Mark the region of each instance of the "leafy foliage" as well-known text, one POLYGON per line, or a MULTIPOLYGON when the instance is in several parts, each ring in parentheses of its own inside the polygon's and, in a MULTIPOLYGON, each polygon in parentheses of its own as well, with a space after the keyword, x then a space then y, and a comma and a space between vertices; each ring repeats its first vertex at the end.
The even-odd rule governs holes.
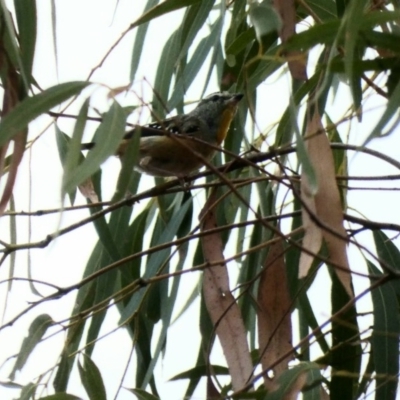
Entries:
MULTIPOLYGON (((73 392, 78 380, 90 399, 120 398, 124 394, 141 399, 165 398, 159 369, 171 350, 180 369, 172 381, 184 381, 180 396, 216 399, 296 399, 355 399, 371 396, 380 400, 396 399, 399 370, 399 262, 397 210, 399 188, 388 185, 398 182, 400 163, 379 146, 398 135, 400 92, 399 2, 324 0, 280 1, 151 0, 139 2, 144 9, 117 38, 87 77, 46 86, 36 78, 34 66, 40 56, 37 27, 43 11, 38 1, 14 0, 12 11, 0 2, 0 73, 3 101, 0 129, 2 179, 6 179, 0 201, 3 233, 1 243, 3 274, 9 264, 9 277, 3 277, 5 311, 0 334, 20 329, 18 323, 28 325, 17 356, 2 360, 2 390, 12 391, 20 399, 79 399, 73 392), (138 156, 139 127, 127 145, 127 154, 111 181, 104 178, 108 165, 102 163, 116 152, 127 127, 143 123, 143 113, 158 122, 172 111, 183 113, 190 109, 187 100, 204 96, 211 88, 245 94, 223 147, 206 171, 190 175, 184 182, 141 176, 133 169, 138 156), (56 133, 52 151, 58 152, 64 173, 57 179, 62 206, 49 207, 42 197, 39 210, 18 213, 13 202, 31 197, 15 186, 16 178, 30 178, 21 160, 45 137, 56 133), (85 266, 83 259, 69 270, 79 270, 79 278, 71 283, 36 277, 39 261, 32 256, 35 252, 60 251, 68 234, 92 249, 85 266), (117 336, 122 330, 129 339, 116 393, 112 393, 98 349, 104 338, 117 336), (170 349, 175 324, 196 309, 198 314, 184 329, 184 340, 195 340, 197 358, 186 368, 180 348, 170 349), (111 85, 101 73, 108 63, 129 65, 124 86, 111 85), (38 239, 32 235, 31 220, 62 215, 55 228, 40 222, 48 234, 38 239), (49 354, 44 348, 54 337, 61 338, 51 365, 45 369, 41 363, 49 354), (19 285, 37 299, 19 308, 13 306, 19 285), (151 54, 154 76, 140 80, 139 70, 149 61, 146 46, 159 49, 151 54), (134 38, 130 52, 125 52, 122 60, 113 54, 133 32, 134 38), (80 146, 92 129, 97 146, 84 155, 80 146), (365 159, 362 174, 354 170, 351 156, 365 159), (22 277, 20 266, 23 252, 28 252, 28 273, 22 277), (371 173, 376 159, 387 168, 383 174, 371 173), (160 43, 151 43, 151 29, 158 30, 160 43), (26 380, 23 374, 30 364, 36 367, 26 380), (276 98, 285 106, 274 116, 276 98), (175 22, 166 29, 161 22, 165 17, 175 22), (387 210, 395 220, 381 222, 387 210), (376 205, 372 212, 363 208, 368 201, 376 205), (38 124, 47 118, 48 124, 41 133, 38 124), (84 232, 90 225, 95 243, 84 232), (64 126, 64 120, 73 118, 75 126, 64 126), (220 345, 224 355, 214 362, 220 345), (9 241, 4 228, 9 223, 9 241), (103 85, 90 92, 97 82, 103 85)), ((58 3, 53 2, 53 44, 64 46, 57 38, 56 19, 58 3)), ((108 347, 117 349, 118 338, 108 347)), ((47 171, 57 168, 47 161, 47 171)))

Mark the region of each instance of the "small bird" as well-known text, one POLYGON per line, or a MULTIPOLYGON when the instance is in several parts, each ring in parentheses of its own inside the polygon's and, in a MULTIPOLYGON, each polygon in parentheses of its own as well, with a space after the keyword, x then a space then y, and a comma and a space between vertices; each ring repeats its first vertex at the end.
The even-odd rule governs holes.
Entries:
MULTIPOLYGON (((183 178, 200 169, 204 164, 201 158, 209 160, 216 154, 215 146, 220 145, 224 141, 238 106, 239 101, 243 98, 243 94, 223 92, 216 92, 201 100, 195 109, 187 114, 178 115, 165 120, 136 128, 126 133, 123 141, 117 151, 117 155, 123 158, 129 140, 135 132, 140 131, 140 144, 138 162, 135 169, 141 172, 154 176, 183 178), (200 139, 194 141, 192 138, 200 139)), ((92 142, 82 146, 87 150, 95 145, 92 142)))

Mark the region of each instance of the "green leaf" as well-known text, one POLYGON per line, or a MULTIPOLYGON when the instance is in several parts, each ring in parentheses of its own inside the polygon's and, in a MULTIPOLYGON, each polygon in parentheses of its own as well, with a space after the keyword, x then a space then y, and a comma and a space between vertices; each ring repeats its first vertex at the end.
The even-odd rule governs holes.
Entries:
POLYGON ((332 309, 331 314, 338 316, 332 320, 332 331, 331 335, 332 341, 330 352, 327 356, 331 359, 327 360, 332 367, 330 390, 331 399, 342 399, 353 398, 358 389, 358 385, 362 352, 359 335, 360 335, 357 318, 357 311, 355 305, 347 306, 351 300, 341 281, 337 278, 337 273, 330 266, 329 271, 332 282, 331 299, 332 309), (346 305, 346 310, 337 315, 337 312, 342 309, 346 305), (340 370, 342 373, 335 373, 340 370))
MULTIPOLYGON (((396 271, 400 271, 400 251, 389 237, 383 232, 379 230, 374 230, 373 235, 377 252, 379 259, 383 261, 396 271)), ((390 283, 395 290, 400 299, 400 281, 397 279, 393 279, 390 283)), ((382 266, 383 271, 385 266, 382 266)))
POLYGON ((282 68, 282 62, 276 58, 276 54, 280 51, 280 47, 275 44, 270 47, 264 54, 257 66, 252 72, 249 78, 248 87, 256 89, 260 83, 263 82, 270 76, 280 68, 282 68))
MULTIPOLYGON (((147 371, 152 359, 151 342, 153 337, 154 329, 154 325, 150 319, 146 318, 145 313, 138 313, 138 315, 135 319, 135 331, 141 333, 136 336, 137 340, 136 344, 138 351, 136 352, 137 358, 136 385, 141 386, 147 371)), ((157 395, 157 391, 154 376, 150 382, 150 386, 153 392, 157 395)))
MULTIPOLYGON (((146 232, 145 228, 146 220, 149 214, 149 209, 147 206, 143 211, 134 218, 126 231, 124 240, 122 240, 121 253, 122 257, 128 256, 134 254, 141 252, 143 248, 144 237, 146 232)), ((121 286, 123 288, 131 284, 134 280, 139 278, 140 274, 140 268, 143 261, 141 257, 137 257, 127 263, 122 267, 130 272, 128 276, 123 275, 121 278, 122 282, 121 286)))
POLYGON ((48 314, 41 314, 35 318, 31 325, 30 324, 28 335, 24 339, 22 343, 21 348, 18 354, 16 362, 10 375, 10 379, 13 380, 16 372, 21 370, 25 364, 28 358, 37 345, 41 340, 48 328, 53 324, 53 320, 51 318, 48 314))
MULTIPOLYGON (((173 216, 159 237, 156 244, 164 244, 170 242, 175 236, 190 206, 190 201, 187 201, 173 216)), ((171 251, 170 247, 151 254, 148 259, 145 271, 143 275, 144 279, 154 276, 158 271, 168 257, 171 251)), ((143 291, 134 294, 132 298, 127 305, 121 315, 120 323, 124 323, 131 318, 133 314, 137 311, 139 305, 144 295, 143 291)))
POLYGON ((89 356, 85 356, 83 365, 78 361, 78 367, 81 381, 88 395, 90 400, 106 400, 106 393, 104 383, 100 371, 96 365, 89 356))
POLYGON ((229 46, 226 50, 227 57, 229 55, 237 55, 253 42, 256 37, 255 31, 256 30, 252 27, 243 32, 235 38, 235 39, 229 46))
MULTIPOLYGON (((149 26, 148 22, 147 24, 141 24, 137 30, 136 34, 133 48, 132 53, 131 62, 130 81, 133 82, 134 81, 141 57, 146 35, 149 26)), ((159 0, 148 0, 146 4, 144 9, 145 13, 156 5, 158 4, 159 0)))
MULTIPOLYGON (((398 316, 398 312, 399 306, 395 292, 391 284, 385 284, 376 288, 371 291, 374 321, 371 344, 374 360, 375 370, 377 375, 376 380, 376 395, 375 399, 395 400, 398 383, 399 365, 399 340, 400 326, 398 316)), ((374 275, 383 275, 371 262, 367 260, 369 272, 374 275)), ((375 283, 375 279, 371 279, 371 284, 375 283)))
POLYGON ((254 2, 250 4, 249 15, 250 19, 255 29, 255 31, 258 41, 261 41, 262 36, 267 34, 272 31, 276 31, 279 32, 282 26, 282 21, 279 15, 276 10, 272 5, 254 2))
POLYGON ((182 40, 183 41, 178 59, 185 57, 188 52, 188 50, 193 44, 197 35, 201 35, 203 31, 202 27, 209 17, 215 2, 215 0, 203 0, 199 2, 194 4, 188 8, 186 12, 181 26, 182 40))
MULTIPOLYGON (((63 167, 65 166, 70 143, 71 142, 71 138, 65 133, 60 130, 57 124, 55 124, 56 139, 57 147, 61 163, 63 167)), ((76 188, 75 188, 68 193, 71 205, 73 205, 75 201, 76 193, 76 188)), ((83 161, 83 154, 82 156, 81 155, 83 161)))
MULTIPOLYGON (((113 296, 114 293, 120 290, 119 285, 118 270, 115 268, 105 273, 99 274, 94 283, 94 288, 91 301, 93 305, 97 305, 101 303, 108 304, 106 300, 113 296)), ((107 223, 104 220, 100 229, 96 225, 96 230, 102 235, 100 239, 101 243, 101 250, 97 261, 96 270, 100 270, 114 261, 121 259, 117 245, 107 223), (108 237, 109 243, 106 242, 108 237), (104 243, 108 243, 106 247, 104 243)), ((95 344, 98 340, 101 328, 108 311, 106 305, 103 308, 95 313, 90 320, 90 323, 85 341, 85 354, 90 356, 94 350, 95 344)))
POLYGON ((359 45, 358 39, 359 31, 361 26, 362 16, 366 5, 364 0, 352 0, 347 8, 340 31, 344 36, 346 38, 344 44, 344 55, 345 69, 349 82, 353 98, 355 111, 359 109, 361 105, 361 99, 362 95, 361 90, 361 76, 354 70, 354 62, 357 58, 355 57, 362 57, 362 54, 357 54, 359 45))
POLYGON ((307 0, 307 5, 308 9, 303 9, 301 2, 298 6, 297 12, 303 11, 306 16, 310 14, 309 10, 310 8, 314 14, 322 21, 333 19, 337 17, 336 0, 307 0))
MULTIPOLYGON (((393 22, 397 21, 400 17, 400 10, 396 9, 398 10, 392 11, 387 11, 371 12, 356 16, 361 19, 361 26, 360 24, 361 29, 373 28, 377 25, 383 24, 389 22, 393 22)), ((362 0, 357 0, 360 1, 362 0)))
MULTIPOLYGON (((361 37, 365 44, 365 45, 380 50, 385 49, 389 50, 398 54, 400 51, 398 44, 400 39, 400 35, 393 32, 389 33, 385 32, 381 32, 374 30, 363 30, 361 33, 361 37)), ((380 63, 385 62, 386 58, 387 57, 379 58, 380 63)), ((370 60, 363 60, 366 61, 372 61, 370 60)))
POLYGON ((60 392, 62 393, 57 393, 53 395, 42 397, 39 399, 37 400, 83 400, 83 399, 74 395, 66 393, 60 392))
POLYGON ((400 82, 398 82, 388 102, 387 103, 386 108, 383 114, 365 141, 362 145, 363 146, 370 142, 373 138, 382 137, 389 135, 397 127, 399 118, 400 118, 399 112, 400 96, 400 82), (385 127, 394 116, 397 112, 396 120, 391 128, 385 133, 382 132, 385 127))
POLYGON ((160 398, 156 396, 141 389, 126 389, 129 391, 134 394, 137 398, 139 400, 160 400, 160 398))
POLYGON ((58 60, 58 56, 57 35, 57 18, 56 3, 55 5, 56 0, 51 0, 51 22, 52 40, 54 55, 54 59, 57 70, 58 72, 58 64, 59 66, 58 60))
MULTIPOLYGON (((209 44, 213 49, 211 56, 209 60, 209 67, 207 71, 202 90, 201 97, 204 97, 206 91, 210 83, 212 76, 214 70, 217 74, 217 81, 221 83, 222 74, 222 70, 224 62, 224 57, 222 53, 221 40, 220 40, 224 23, 225 18, 221 17, 216 21, 215 25, 215 29, 214 42, 209 44)), ((221 3, 221 7, 224 7, 223 3, 221 3)), ((224 17, 227 14, 222 13, 224 17)))
MULTIPOLYGON (((344 149, 342 150, 338 149, 333 152, 335 171, 336 175, 348 175, 348 166, 347 153, 344 149)), ((336 127, 336 126, 326 113, 325 114, 327 124, 330 128, 328 132, 328 138, 331 143, 343 143, 340 135, 336 127)), ((347 189, 339 185, 338 188, 340 195, 342 205, 342 209, 345 211, 347 208, 347 189)))
MULTIPOLYGON (((150 380, 154 375, 154 370, 160 354, 165 347, 168 330, 171 324, 172 313, 176 304, 176 300, 178 292, 181 276, 177 275, 168 280, 159 283, 160 291, 160 297, 156 296, 155 300, 161 302, 161 308, 162 328, 157 341, 156 346, 152 353, 152 358, 145 376, 143 380, 142 387, 145 387, 150 380)), ((191 208, 192 204, 192 199, 190 195, 188 195, 184 204, 182 205, 177 203, 175 207, 175 215, 179 215, 183 208, 184 211, 184 219, 178 229, 178 237, 183 236, 189 232, 187 231, 182 234, 182 226, 184 226, 187 214, 192 215, 184 209, 191 208)), ((174 271, 181 271, 183 268, 188 250, 188 244, 186 243, 179 246, 179 261, 174 271)))
POLYGON ((162 51, 160 58, 163 61, 159 63, 156 74, 154 85, 154 94, 152 102, 153 107, 153 111, 157 120, 163 119, 166 113, 165 101, 168 97, 175 67, 178 60, 177 59, 180 50, 181 40, 180 31, 178 28, 170 37, 167 41, 162 51))
POLYGON ((18 28, 18 39, 21 51, 21 60, 24 67, 25 75, 30 79, 32 72, 32 68, 35 50, 37 31, 37 21, 36 0, 14 0, 14 3, 18 28))
MULTIPOLYGON (((7 307, 8 295, 12 288, 14 274, 15 272, 15 268, 16 252, 10 253, 9 273, 8 275, 9 281, 7 285, 7 292, 6 299, 4 305, 5 309, 7 307)), ((17 224, 15 215, 10 215, 9 228, 10 245, 17 245, 17 224)), ((9 210, 15 212, 15 203, 14 194, 10 198, 9 206, 9 210)), ((33 292, 36 294, 33 286, 33 292)))
POLYGON ((298 107, 303 99, 310 93, 315 89, 321 78, 321 70, 318 70, 309 80, 302 84, 292 96, 292 100, 289 104, 282 117, 278 126, 275 141, 275 146, 283 146, 287 145, 291 143, 293 139, 293 102, 294 106, 298 107))
MULTIPOLYGON (((67 389, 68 383, 73 365, 74 365, 75 355, 79 347, 87 319, 83 318, 75 321, 68 329, 65 343, 53 385, 56 392, 65 392, 67 389)), ((75 314, 88 315, 84 312, 95 304, 95 282, 91 282, 78 290, 73 310, 75 314)), ((101 256, 102 252, 102 247, 100 243, 97 243, 90 257, 84 272, 83 277, 90 275, 98 269, 98 260, 101 256)))
POLYGON ((373 230, 373 235, 377 251, 379 258, 383 260, 387 263, 394 269, 400 271, 400 252, 398 248, 394 244, 392 240, 382 231, 378 230, 373 230))
MULTIPOLYGON (((304 319, 308 326, 313 330, 317 329, 319 325, 315 316, 314 311, 310 303, 307 293, 303 292, 299 297, 298 304, 298 308, 301 315, 301 319, 304 319)), ((323 333, 319 331, 315 336, 318 343, 320 347, 322 352, 325 354, 329 352, 329 346, 327 342, 323 333)))
POLYGON ((296 138, 296 152, 300 163, 302 167, 302 170, 307 178, 309 186, 310 192, 313 196, 318 192, 318 182, 316 174, 313 166, 310 160, 303 137, 300 132, 299 128, 297 124, 297 115, 298 113, 296 108, 293 103, 291 117, 292 115, 292 126, 293 126, 296 138))
POLYGON ((191 379, 196 378, 207 377, 210 372, 214 375, 229 375, 229 370, 227 367, 216 365, 197 365, 197 366, 181 373, 180 373, 169 379, 171 381, 179 380, 184 379, 191 379))
POLYGON ((29 400, 33 398, 34 398, 38 385, 33 383, 30 383, 25 386, 22 389, 19 397, 18 400, 29 400))
POLYGON ((140 142, 141 137, 140 133, 140 129, 136 129, 125 150, 124 156, 120 158, 122 163, 120 173, 118 177, 116 188, 112 201, 116 202, 122 199, 127 196, 128 192, 132 195, 136 194, 140 179, 142 175, 134 170, 134 166, 137 164, 138 156, 139 156, 140 142))
POLYGON ((27 127, 29 123, 42 114, 47 112, 54 107, 71 97, 80 93, 83 89, 90 84, 87 82, 70 82, 54 86, 46 90, 39 94, 26 98, 22 101, 0 121, 0 147, 8 141, 15 135, 27 127))
MULTIPOLYGON (((71 140, 69 141, 68 146, 67 152, 63 158, 63 165, 64 169, 63 182, 68 182, 75 173, 79 163, 83 161, 83 156, 81 152, 81 145, 87 118, 89 103, 89 98, 83 104, 79 112, 75 125, 71 140)), ((73 187, 68 194, 75 191, 75 187, 73 187)), ((61 194, 63 198, 65 193, 65 192, 61 194)), ((64 183, 63 188, 64 190, 64 183)))
POLYGON ((351 1, 349 0, 336 0, 336 4, 337 14, 338 17, 342 17, 348 4, 351 1))
POLYGON ((313 47, 319 44, 332 44, 337 38, 340 25, 340 20, 332 20, 321 24, 317 24, 304 31, 290 37, 283 47, 283 50, 300 50, 304 51, 313 47))
POLYGON ((308 372, 307 376, 306 387, 303 391, 303 400, 320 400, 322 396, 321 394, 321 390, 324 390, 321 384, 324 379, 322 375, 320 370, 315 368, 311 368, 308 372))
POLYGON ((116 101, 115 101, 106 114, 105 114, 102 122, 96 131, 94 140, 96 144, 94 148, 90 150, 85 160, 68 176, 68 180, 64 181, 64 191, 67 193, 80 184, 95 173, 103 162, 110 156, 115 154, 118 147, 125 133, 125 128, 126 116, 123 110, 116 101))
POLYGON ((7 54, 7 62, 3 61, 3 67, 10 63, 15 63, 11 68, 11 65, 6 66, 13 69, 14 71, 19 69, 22 78, 22 82, 24 83, 25 92, 28 92, 29 80, 24 67, 21 56, 21 52, 19 46, 17 38, 17 34, 14 27, 14 23, 10 12, 7 7, 5 0, 0 0, 0 6, 2 10, 1 16, 2 28, 1 34, 2 38, 3 54, 7 54))
POLYGON ((212 47, 219 38, 220 29, 219 31, 220 23, 219 25, 220 18, 213 25, 210 34, 205 38, 201 40, 194 53, 187 65, 183 73, 176 82, 174 90, 168 103, 169 110, 176 107, 186 91, 196 78, 208 55, 212 47))
MULTIPOLYGON (((388 69, 395 68, 398 63, 398 58, 394 57, 384 58, 377 57, 377 58, 370 60, 354 60, 354 68, 359 75, 367 71, 385 71, 388 69)), ((337 55, 329 64, 329 71, 335 73, 345 73, 345 68, 344 63, 341 58, 337 55)))
POLYGON ((311 362, 303 362, 290 369, 285 371, 279 376, 278 381, 279 388, 272 392, 267 394, 264 399, 267 400, 280 400, 286 398, 286 394, 290 392, 294 384, 301 374, 306 373, 308 378, 307 381, 308 386, 312 385, 322 379, 322 378, 318 364, 311 362))
POLYGON ((142 24, 150 21, 158 17, 169 13, 176 10, 192 5, 201 1, 202 0, 165 0, 160 4, 154 7, 145 13, 131 25, 132 29, 142 24))

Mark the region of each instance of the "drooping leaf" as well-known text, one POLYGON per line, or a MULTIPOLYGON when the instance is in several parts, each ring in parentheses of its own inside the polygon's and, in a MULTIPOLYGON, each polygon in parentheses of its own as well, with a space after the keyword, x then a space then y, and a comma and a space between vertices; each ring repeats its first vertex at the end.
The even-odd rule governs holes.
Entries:
POLYGON ((145 391, 145 390, 134 388, 136 389, 126 389, 135 395, 138 400, 160 400, 160 398, 152 394, 145 391))
POLYGON ((261 37, 265 35, 271 31, 280 31, 282 24, 282 22, 279 15, 273 7, 267 3, 250 3, 249 14, 250 18, 255 30, 256 35, 259 41, 261 40, 261 37))
POLYGON ((96 172, 101 164, 109 157, 115 154, 118 147, 125 133, 125 126, 126 116, 122 109, 117 102, 114 102, 109 111, 105 114, 102 122, 95 133, 95 147, 89 153, 83 162, 72 171, 70 173, 64 183, 64 189, 67 194, 75 187, 96 172))
POLYGON ((29 123, 42 114, 47 112, 69 98, 80 93, 83 89, 89 85, 89 82, 70 82, 66 83, 63 83, 50 88, 36 95, 26 98, 22 101, 0 121, 0 146, 15 136, 19 132, 27 127, 29 123))
MULTIPOLYGON (((132 83, 135 79, 136 73, 138 69, 145 41, 145 39, 149 25, 148 23, 141 23, 136 32, 135 40, 132 52, 131 62, 130 79, 132 83)), ((156 6, 159 2, 159 0, 148 0, 146 4, 144 9, 145 13, 149 10, 156 6)))
POLYGON ((284 372, 278 379, 278 389, 267 394, 264 398, 266 400, 289 400, 296 399, 302 390, 306 383, 309 385, 308 380, 308 375, 312 373, 315 378, 314 382, 320 380, 321 374, 318 366, 316 363, 308 362, 304 362, 284 372))
POLYGON ((13 381, 16 372, 22 370, 28 358, 36 347, 39 344, 48 328, 53 324, 53 320, 51 318, 48 314, 42 314, 37 317, 33 321, 29 328, 28 336, 24 338, 14 366, 10 375, 10 377, 13 381))
MULTIPOLYGON (((375 288, 371 291, 374 321, 371 343, 376 374, 376 391, 375 400, 382 399, 395 400, 397 391, 397 378, 399 371, 399 356, 398 352, 399 346, 399 342, 400 326, 398 318, 393 318, 398 312, 399 307, 398 300, 391 284, 388 283, 375 288)), ((370 273, 376 276, 381 276, 381 273, 372 262, 367 261, 370 273)), ((371 284, 375 281, 371 280, 371 284)))
POLYGON ((201 1, 202 0, 165 0, 160 4, 152 8, 146 12, 137 20, 131 25, 132 29, 140 25, 148 22, 158 17, 179 9, 182 8, 187 7, 201 1))
POLYGON ((29 80, 32 73, 32 68, 36 45, 37 27, 37 19, 36 0, 14 0, 16 15, 18 26, 18 38, 21 54, 22 65, 24 66, 24 72, 29 80))
POLYGON ((81 380, 82 383, 88 395, 90 400, 106 400, 106 393, 103 380, 100 371, 96 365, 91 359, 90 357, 86 356, 84 359, 84 364, 78 363, 78 368, 81 380))

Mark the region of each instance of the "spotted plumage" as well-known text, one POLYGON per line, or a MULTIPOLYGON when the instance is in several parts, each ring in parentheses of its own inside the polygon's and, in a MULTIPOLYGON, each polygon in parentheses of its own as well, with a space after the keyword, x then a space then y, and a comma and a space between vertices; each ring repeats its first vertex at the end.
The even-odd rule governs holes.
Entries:
MULTIPOLYGON (((196 108, 187 114, 179 115, 159 122, 155 122, 139 128, 141 137, 140 141, 139 158, 136 169, 150 175, 167 177, 171 176, 184 177, 204 166, 202 159, 210 160, 215 155, 215 146, 220 146, 227 134, 231 122, 236 112, 239 101, 243 98, 243 94, 232 94, 225 92, 219 92, 210 95, 200 101, 196 108), (193 137, 200 140, 192 140, 193 137)), ((136 128, 126 133, 124 141, 119 148, 117 154, 124 158, 128 141, 137 130, 136 128)))

